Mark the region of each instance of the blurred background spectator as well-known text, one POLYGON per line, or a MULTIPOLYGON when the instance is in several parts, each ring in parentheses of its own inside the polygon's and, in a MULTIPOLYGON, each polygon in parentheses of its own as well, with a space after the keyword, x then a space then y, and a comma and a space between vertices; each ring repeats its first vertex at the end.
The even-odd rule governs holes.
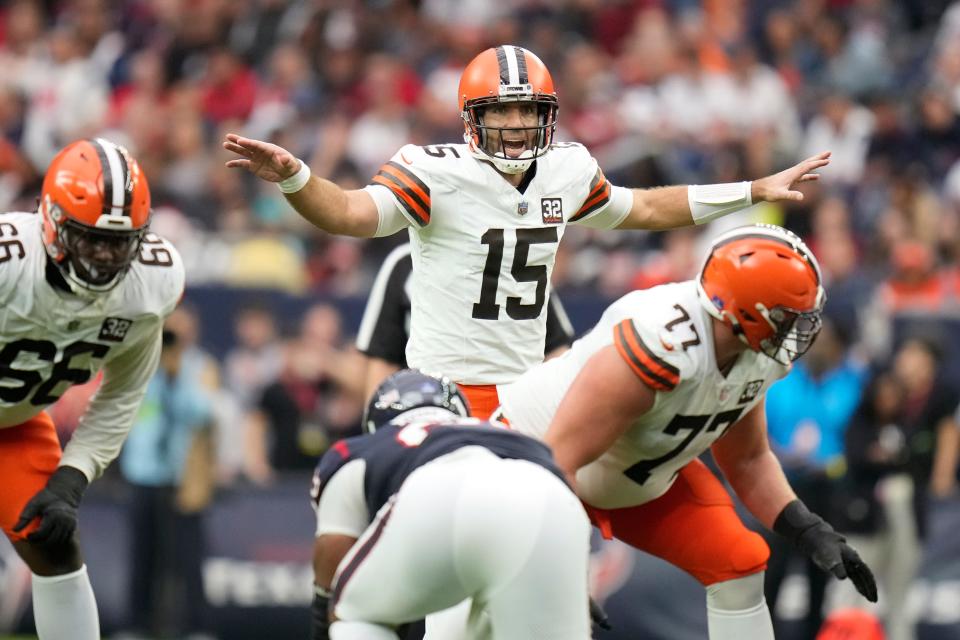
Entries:
POLYGON ((195 637, 205 629, 205 603, 201 571, 206 547, 202 515, 211 502, 214 481, 211 391, 217 384, 215 371, 209 358, 196 347, 197 321, 193 311, 181 306, 168 318, 163 331, 163 344, 158 370, 150 382, 138 418, 125 443, 120 456, 120 472, 130 488, 131 549, 130 554, 131 615, 129 639, 170 635, 195 637))
MULTIPOLYGON (((767 418, 771 447, 780 460, 786 475, 799 498, 833 524, 835 520, 833 500, 840 480, 844 473, 844 433, 859 402, 866 375, 865 364, 850 352, 850 332, 826 315, 820 335, 803 359, 795 363, 790 373, 770 389, 766 399, 767 418)), ((814 637, 823 623, 823 606, 828 576, 778 536, 772 535, 768 537, 772 552, 767 572, 766 597, 769 602, 776 604, 790 561, 802 561, 809 581, 808 599, 803 637, 814 637)), ((773 608, 775 628, 779 621, 773 608)))

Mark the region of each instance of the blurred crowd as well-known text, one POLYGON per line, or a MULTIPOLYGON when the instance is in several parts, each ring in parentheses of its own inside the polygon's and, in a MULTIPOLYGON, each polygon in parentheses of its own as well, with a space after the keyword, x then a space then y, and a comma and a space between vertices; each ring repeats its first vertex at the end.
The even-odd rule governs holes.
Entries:
MULTIPOLYGON (((558 139, 586 143, 612 182, 626 186, 726 182, 765 176, 824 149, 833 151, 832 162, 797 204, 758 207, 710 226, 664 233, 609 233, 571 227, 558 255, 553 284, 567 296, 589 292, 607 297, 695 275, 708 232, 750 220, 783 224, 805 237, 821 261, 828 292, 829 327, 819 345, 771 397, 771 436, 792 480, 809 496, 842 495, 831 505, 838 528, 874 538, 877 559, 894 560, 885 588, 895 593, 913 573, 916 555, 884 552, 883 532, 903 549, 920 549, 927 496, 955 496, 960 339, 960 3, 946 0, 160 0, 9 0, 0 7, 0 211, 34 209, 40 178, 56 150, 77 137, 100 135, 130 147, 152 182, 155 229, 176 243, 187 263, 188 285, 268 286, 303 295, 364 296, 384 255, 406 236, 367 241, 327 236, 301 220, 272 185, 224 167, 223 134, 231 131, 281 144, 309 162, 314 172, 350 189, 362 186, 401 145, 461 141, 456 88, 462 66, 485 47, 506 42, 529 47, 552 70, 560 100, 558 139)), ((210 416, 222 484, 239 477, 266 485, 277 471, 308 468, 331 439, 358 429, 362 357, 351 350, 336 307, 311 306, 296 329, 285 332, 268 306, 253 304, 235 317, 233 349, 221 360, 207 357, 210 416)), ((179 343, 196 350, 197 328, 185 323, 179 343)), ((68 395, 58 410, 75 413, 68 395)))

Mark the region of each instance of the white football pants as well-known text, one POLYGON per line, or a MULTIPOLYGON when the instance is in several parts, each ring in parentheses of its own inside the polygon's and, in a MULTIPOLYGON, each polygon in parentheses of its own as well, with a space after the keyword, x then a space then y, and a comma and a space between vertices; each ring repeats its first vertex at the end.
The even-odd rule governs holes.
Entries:
POLYGON ((388 627, 415 620, 470 598, 488 614, 472 616, 471 638, 491 636, 498 640, 587 640, 590 636, 588 597, 589 521, 579 501, 558 477, 536 464, 521 460, 503 460, 482 447, 465 447, 415 470, 339 565, 334 582, 334 612, 339 621, 331 627, 331 638, 338 638, 338 627, 348 633, 351 621, 379 624, 388 627))

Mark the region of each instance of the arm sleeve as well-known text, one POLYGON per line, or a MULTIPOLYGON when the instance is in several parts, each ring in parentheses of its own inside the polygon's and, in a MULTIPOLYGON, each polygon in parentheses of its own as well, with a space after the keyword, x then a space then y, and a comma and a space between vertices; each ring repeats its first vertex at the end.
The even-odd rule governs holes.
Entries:
POLYGON ((406 367, 405 349, 408 338, 407 318, 410 310, 410 301, 406 292, 406 285, 412 269, 412 260, 410 256, 410 247, 408 244, 397 248, 387 257, 376 278, 362 318, 357 338, 357 349, 368 356, 379 358, 401 367, 406 367))
POLYGON ((548 303, 546 329, 545 354, 564 346, 569 346, 573 343, 574 329, 556 292, 551 290, 548 303))
POLYGON ((375 185, 369 185, 364 188, 373 198, 378 210, 379 218, 377 229, 373 237, 383 237, 391 235, 409 226, 410 222, 406 217, 389 190, 383 187, 375 185))
POLYGON ((81 470, 91 482, 101 475, 109 463, 115 459, 135 419, 148 384, 159 362, 162 320, 158 317, 141 339, 133 343, 105 365, 103 382, 93 397, 63 455, 60 466, 71 466, 81 470))
POLYGON ((330 534, 346 535, 359 538, 370 523, 370 518, 364 496, 365 461, 361 459, 354 459, 342 466, 321 485, 319 498, 316 503, 317 526, 315 536, 330 534))
POLYGON ((591 158, 591 165, 594 169, 586 194, 578 211, 569 219, 569 223, 578 224, 597 229, 611 229, 617 227, 629 214, 633 204, 633 195, 630 189, 614 186, 608 181, 599 168, 595 160, 591 158))
POLYGON ((375 237, 390 235, 409 225, 419 228, 429 224, 431 212, 431 194, 428 173, 423 165, 423 151, 414 145, 406 145, 395 154, 392 159, 383 165, 365 188, 372 196, 378 208, 379 222, 375 237))

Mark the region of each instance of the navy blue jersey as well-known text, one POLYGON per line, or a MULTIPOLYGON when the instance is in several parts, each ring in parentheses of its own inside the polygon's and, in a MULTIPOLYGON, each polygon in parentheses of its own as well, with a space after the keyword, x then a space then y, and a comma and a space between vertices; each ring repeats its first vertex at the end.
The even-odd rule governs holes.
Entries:
POLYGON ((550 449, 540 441, 472 418, 444 423, 415 423, 401 426, 390 424, 381 427, 374 433, 338 441, 322 457, 314 473, 312 498, 316 504, 328 482, 344 465, 353 460, 361 459, 365 461, 364 494, 369 514, 373 516, 401 486, 413 471, 428 462, 466 446, 482 446, 501 458, 527 460, 543 467, 565 481, 563 474, 554 462, 550 449))

